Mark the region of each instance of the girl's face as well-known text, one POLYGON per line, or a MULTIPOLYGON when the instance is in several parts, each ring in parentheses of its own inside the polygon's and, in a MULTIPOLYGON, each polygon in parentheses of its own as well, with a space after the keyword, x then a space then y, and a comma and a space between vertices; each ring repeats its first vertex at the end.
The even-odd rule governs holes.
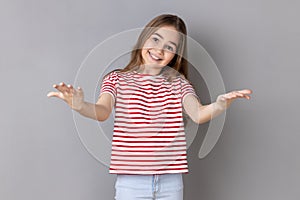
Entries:
POLYGON ((174 57, 177 51, 178 46, 179 42, 179 34, 175 28, 176 27, 170 26, 163 26, 153 33, 146 41, 142 49, 142 56, 145 65, 157 66, 161 68, 167 65, 174 57))

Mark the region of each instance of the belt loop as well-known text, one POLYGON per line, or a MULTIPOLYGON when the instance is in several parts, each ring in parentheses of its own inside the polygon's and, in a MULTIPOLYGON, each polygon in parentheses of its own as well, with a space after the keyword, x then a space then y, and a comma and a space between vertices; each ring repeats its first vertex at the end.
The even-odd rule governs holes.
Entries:
POLYGON ((158 190, 158 179, 159 175, 157 174, 153 174, 152 184, 152 188, 153 198, 156 199, 156 194, 158 190))

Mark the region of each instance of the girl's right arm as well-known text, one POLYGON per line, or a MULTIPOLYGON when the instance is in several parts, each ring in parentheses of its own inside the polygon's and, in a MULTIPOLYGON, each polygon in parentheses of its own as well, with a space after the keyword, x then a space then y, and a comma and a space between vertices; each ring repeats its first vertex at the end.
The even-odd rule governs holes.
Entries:
POLYGON ((53 87, 57 89, 59 92, 50 92, 46 95, 49 97, 57 97, 63 100, 74 110, 78 112, 82 115, 86 117, 100 121, 105 121, 109 116, 112 111, 114 103, 114 99, 111 94, 105 93, 101 94, 96 104, 91 103, 87 102, 84 101, 84 97, 83 90, 80 88, 76 89, 71 85, 65 85, 63 82, 58 85, 53 85, 53 87))
POLYGON ((112 95, 111 95, 108 93, 104 93, 102 94, 101 94, 96 104, 94 104, 87 102, 84 101, 80 109, 76 110, 78 112, 82 115, 86 117, 100 121, 105 121, 109 116, 112 110, 114 104, 112 95))

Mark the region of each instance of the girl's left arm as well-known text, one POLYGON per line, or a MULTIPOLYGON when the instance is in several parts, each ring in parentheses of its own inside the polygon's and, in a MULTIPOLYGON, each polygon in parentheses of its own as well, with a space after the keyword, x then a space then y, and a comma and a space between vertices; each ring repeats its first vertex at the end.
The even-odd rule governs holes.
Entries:
POLYGON ((243 89, 245 90, 234 91, 221 95, 219 95, 216 101, 216 102, 206 105, 202 105, 194 95, 188 95, 184 98, 183 105, 184 109, 191 119, 196 123, 200 124, 205 123, 209 121, 215 117, 219 115, 227 109, 233 101, 234 100, 238 98, 243 98, 250 99, 249 93, 251 95, 252 91, 248 89, 243 89))

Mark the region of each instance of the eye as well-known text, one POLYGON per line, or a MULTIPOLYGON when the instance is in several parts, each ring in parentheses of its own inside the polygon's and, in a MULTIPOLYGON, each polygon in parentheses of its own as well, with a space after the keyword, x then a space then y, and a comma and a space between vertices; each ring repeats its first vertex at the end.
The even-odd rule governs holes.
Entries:
POLYGON ((168 51, 174 52, 174 48, 171 46, 167 45, 166 48, 168 51))
POLYGON ((151 39, 155 42, 158 42, 160 40, 158 38, 154 37, 151 39))

